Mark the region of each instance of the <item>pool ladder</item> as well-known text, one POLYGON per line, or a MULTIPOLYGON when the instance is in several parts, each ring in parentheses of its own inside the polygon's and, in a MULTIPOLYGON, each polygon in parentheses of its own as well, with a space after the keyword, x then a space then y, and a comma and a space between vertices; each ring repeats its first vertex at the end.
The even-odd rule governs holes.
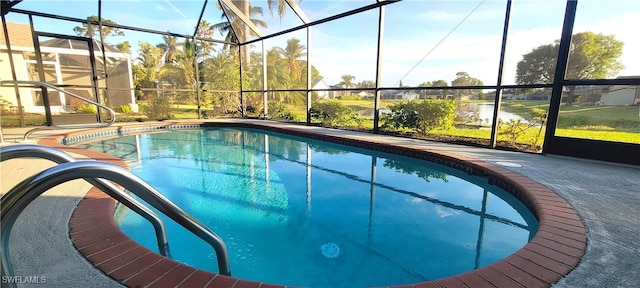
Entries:
POLYGON ((109 163, 94 161, 79 161, 67 154, 59 150, 44 146, 24 144, 0 147, 0 162, 16 158, 43 158, 59 164, 26 179, 15 186, 0 198, 1 251, 2 276, 14 276, 8 248, 10 232, 17 218, 24 209, 37 197, 54 186, 73 180, 82 178, 143 217, 150 221, 155 230, 159 250, 162 255, 169 257, 169 248, 165 229, 161 219, 154 212, 109 181, 119 184, 132 193, 136 195, 185 228, 212 246, 216 254, 219 273, 227 276, 231 276, 226 245, 220 237, 204 225, 177 206, 144 181, 126 169, 109 163), (100 178, 95 177, 100 174, 100 178))

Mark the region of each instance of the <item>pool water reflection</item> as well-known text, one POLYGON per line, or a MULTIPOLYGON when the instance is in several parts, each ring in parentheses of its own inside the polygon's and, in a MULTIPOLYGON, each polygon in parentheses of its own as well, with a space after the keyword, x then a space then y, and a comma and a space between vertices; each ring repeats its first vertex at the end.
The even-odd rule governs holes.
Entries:
MULTIPOLYGON (((480 178, 444 166, 400 156, 251 129, 210 128, 206 129, 165 131, 151 134, 134 135, 82 144, 87 148, 119 156, 127 161, 135 173, 222 237, 228 246, 233 276, 256 281, 297 286, 328 287, 358 287, 406 284, 447 277, 488 265, 506 257, 524 246, 535 233, 538 223, 530 211, 510 194, 480 178)), ((208 245, 166 218, 172 258, 188 265, 215 272, 217 268, 213 251, 208 245)), ((120 206, 115 217, 124 232, 149 249, 157 250, 152 227, 146 220, 120 206)))

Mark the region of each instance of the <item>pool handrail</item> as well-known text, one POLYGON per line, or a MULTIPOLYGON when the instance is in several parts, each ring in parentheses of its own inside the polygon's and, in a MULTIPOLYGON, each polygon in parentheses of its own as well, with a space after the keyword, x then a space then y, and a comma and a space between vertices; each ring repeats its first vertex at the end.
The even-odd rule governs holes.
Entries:
POLYGON ((10 261, 8 245, 11 229, 20 213, 37 197, 49 189, 64 182, 81 178, 86 179, 100 174, 100 178, 112 181, 121 185, 126 189, 130 191, 212 246, 216 253, 219 274, 230 276, 227 247, 221 238, 199 221, 188 214, 140 178, 124 168, 108 163, 96 161, 77 161, 59 164, 30 177, 15 186, 8 192, 16 195, 13 203, 0 203, 1 207, 0 238, 2 253, 2 270, 3 276, 9 276, 13 274, 12 270, 7 269, 6 265, 10 265, 10 261))
MULTIPOLYGON (((90 178, 84 179, 119 202, 149 221, 154 228, 156 236, 159 254, 170 257, 168 240, 165 227, 161 219, 158 215, 143 204, 110 182, 102 179, 90 178)), ((11 159, 20 158, 40 158, 52 161, 58 164, 79 161, 66 153, 51 147, 29 144, 19 144, 0 148, 0 162, 11 159)), ((7 205, 16 201, 13 194, 7 193, 1 197, 0 202, 7 205)))
POLYGON ((106 123, 95 125, 78 125, 58 126, 54 125, 50 126, 45 126, 37 127, 27 131, 23 137, 23 141, 27 141, 28 137, 33 133, 37 131, 46 130, 78 129, 103 128, 111 126, 116 120, 116 115, 114 110, 104 105, 94 101, 90 100, 72 92, 63 89, 53 84, 41 81, 21 80, 0 80, 0 86, 8 86, 9 84, 20 85, 31 85, 35 87, 44 86, 58 91, 65 94, 97 106, 104 109, 108 111, 110 115, 110 121, 106 123))

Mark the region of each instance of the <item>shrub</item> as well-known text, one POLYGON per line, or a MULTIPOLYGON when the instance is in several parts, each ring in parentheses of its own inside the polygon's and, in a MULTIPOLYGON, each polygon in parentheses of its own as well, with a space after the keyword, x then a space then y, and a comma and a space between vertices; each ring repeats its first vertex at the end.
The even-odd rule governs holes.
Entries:
POLYGON ((516 120, 510 119, 509 122, 505 122, 499 119, 498 126, 498 135, 504 135, 508 136, 510 145, 514 145, 516 142, 518 137, 525 133, 525 131, 532 126, 527 125, 520 120, 516 120))
POLYGON ((452 129, 456 115, 455 111, 456 107, 453 101, 439 101, 425 100, 423 101, 410 101, 389 106, 391 113, 382 115, 384 123, 381 127, 387 129, 392 128, 396 129, 401 128, 406 128, 415 129, 420 135, 425 135, 435 128, 444 129, 452 129))
POLYGON ((271 119, 276 119, 288 121, 292 121, 296 120, 294 115, 288 108, 284 103, 277 101, 269 101, 268 104, 268 118, 271 119))
POLYGON ((9 110, 10 107, 12 103, 11 102, 6 100, 1 96, 0 97, 0 110, 2 111, 9 110))
POLYGON ((122 113, 127 114, 128 114, 132 113, 132 109, 130 105, 128 104, 122 104, 124 105, 120 105, 119 107, 122 113))
POLYGON ((358 126, 358 117, 351 108, 344 105, 337 100, 328 100, 330 101, 314 102, 310 110, 311 119, 321 122, 323 126, 358 126))
POLYGON ((78 110, 80 113, 93 114, 97 114, 97 106, 92 104, 84 104, 79 107, 78 110))
POLYGON ((339 96, 339 99, 342 100, 360 100, 361 98, 361 96, 356 94, 352 94, 350 95, 345 95, 339 96))
POLYGON ((155 120, 162 120, 173 119, 174 115, 171 113, 171 109, 172 101, 171 97, 165 97, 154 95, 149 95, 145 101, 142 108, 144 114, 149 118, 155 120))

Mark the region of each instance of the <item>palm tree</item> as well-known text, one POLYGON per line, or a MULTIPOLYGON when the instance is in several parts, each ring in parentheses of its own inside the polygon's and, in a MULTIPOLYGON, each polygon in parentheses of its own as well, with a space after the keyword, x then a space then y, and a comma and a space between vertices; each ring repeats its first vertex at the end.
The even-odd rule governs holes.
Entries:
MULTIPOLYGON (((227 34, 225 40, 237 43, 244 43, 249 40, 249 37, 252 32, 250 30, 238 17, 226 9, 221 18, 225 20, 225 13, 228 21, 215 24, 212 26, 223 34, 227 34)), ((264 27, 264 28, 268 27, 266 22, 258 19, 250 18, 253 16, 258 15, 263 15, 263 11, 261 7, 255 7, 251 5, 249 0, 232 0, 232 2, 243 14, 247 16, 254 25, 264 27)), ((267 6, 271 15, 273 15, 274 10, 277 10, 277 14, 282 21, 286 13, 287 4, 285 0, 267 0, 267 6)), ((242 46, 241 48, 245 63, 249 63, 250 57, 246 46, 242 46)), ((217 8, 221 10, 224 8, 217 3, 217 8)), ((228 48, 228 44, 225 48, 228 48)))
POLYGON ((131 46, 129 42, 130 41, 125 41, 119 44, 115 45, 116 48, 122 52, 127 54, 131 54, 131 46))
MULTIPOLYGON (((215 32, 215 30, 209 22, 205 20, 201 20, 196 33, 196 36, 203 38, 213 39, 215 32)), ((199 40, 196 51, 198 52, 198 55, 203 57, 210 54, 210 53, 215 51, 213 42, 211 42, 204 40, 199 40)))
POLYGON ((286 64, 289 70, 290 75, 292 79, 299 79, 302 73, 302 66, 299 60, 299 58, 306 56, 305 50, 305 46, 300 44, 300 39, 292 38, 287 41, 287 45, 285 49, 278 47, 276 48, 281 57, 286 61, 286 64))
POLYGON ((337 85, 340 85, 345 88, 350 88, 355 87, 354 83, 353 82, 355 79, 355 77, 351 75, 346 74, 341 76, 341 80, 343 80, 337 85))
POLYGON ((139 42, 140 50, 141 52, 138 58, 140 65, 146 70, 148 75, 147 80, 152 81, 156 80, 157 71, 162 57, 162 50, 146 42, 139 42))
POLYGON ((168 36, 167 35, 163 36, 164 43, 160 43, 155 46, 164 50, 165 56, 165 63, 169 64, 173 64, 176 60, 177 55, 179 51, 178 47, 184 44, 178 42, 176 37, 172 36, 168 36))
MULTIPOLYGON (((281 57, 277 47, 275 47, 267 51, 267 85, 267 89, 271 90, 282 89, 286 87, 289 82, 289 76, 283 68, 287 67, 285 64, 285 60, 281 57)), ((285 100, 281 92, 271 92, 272 100, 282 101, 285 100)))
MULTIPOLYGON (((248 41, 249 37, 253 32, 249 29, 246 26, 239 17, 229 11, 222 14, 221 19, 227 19, 228 21, 218 23, 211 25, 211 29, 217 30, 223 34, 226 34, 224 41, 236 43, 243 43, 248 41)), ((249 6, 245 14, 254 25, 266 28, 268 25, 265 21, 251 17, 257 15, 263 15, 263 11, 261 7, 257 7, 249 6)), ((241 53, 244 57, 243 61, 249 64, 250 58, 247 47, 248 46, 241 46, 241 53)), ((224 48, 228 50, 229 45, 225 43, 224 48)), ((230 50, 233 56, 236 53, 232 50, 230 50)), ((240 1, 241 2, 246 2, 248 5, 248 1, 240 1)), ((232 2, 235 3, 239 1, 234 1, 232 2)))
POLYGON ((173 65, 164 65, 158 75, 164 80, 168 81, 176 87, 179 88, 188 88, 192 89, 195 87, 196 81, 194 65, 195 53, 195 45, 191 40, 187 40, 183 43, 179 43, 183 47, 183 51, 177 50, 173 65))

